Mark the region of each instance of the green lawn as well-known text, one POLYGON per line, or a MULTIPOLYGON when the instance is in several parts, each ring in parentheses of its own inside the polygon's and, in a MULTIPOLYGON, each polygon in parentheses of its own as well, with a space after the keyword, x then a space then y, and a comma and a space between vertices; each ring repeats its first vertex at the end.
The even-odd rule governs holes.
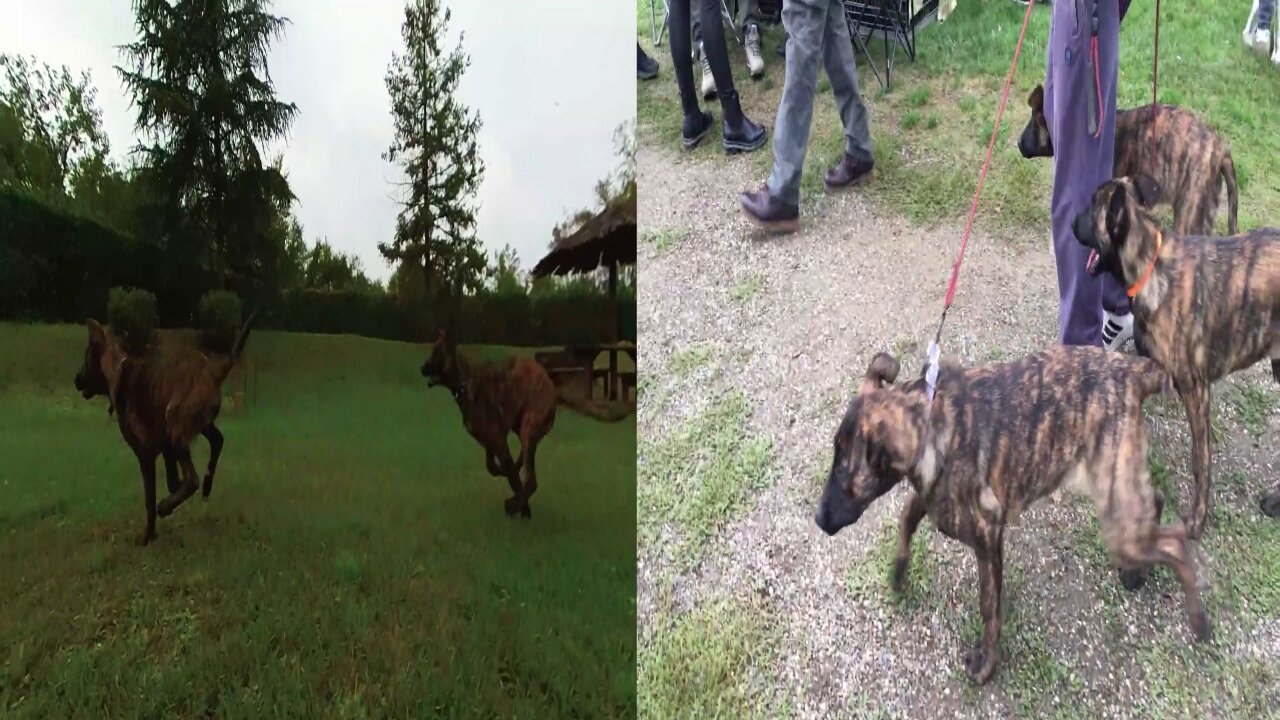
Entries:
MULTIPOLYGON (((426 353, 420 346, 349 337, 255 332, 247 348, 259 378, 248 412, 224 412, 218 423, 227 439, 210 500, 194 497, 158 526, 159 539, 146 549, 133 545, 144 521, 140 475, 103 399, 86 402, 72 388, 87 336, 81 327, 0 324, 0 715, 6 718, 313 717, 615 717, 635 715, 635 421, 600 424, 562 408, 538 455, 540 484, 532 521, 509 520, 502 511, 507 484, 485 473, 482 449, 466 435, 448 392, 428 389, 417 370, 426 353)), ((208 444, 197 439, 194 460, 203 475, 208 444)))

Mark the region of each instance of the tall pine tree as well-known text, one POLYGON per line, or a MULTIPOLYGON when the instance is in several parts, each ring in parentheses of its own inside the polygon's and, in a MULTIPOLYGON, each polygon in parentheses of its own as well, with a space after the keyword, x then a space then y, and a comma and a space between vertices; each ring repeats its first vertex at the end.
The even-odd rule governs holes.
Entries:
POLYGON ((393 241, 379 244, 379 249, 388 260, 402 264, 400 276, 419 274, 430 295, 442 290, 455 295, 480 289, 485 279, 486 259, 476 238, 476 196, 485 169, 477 151, 477 136, 482 124, 477 113, 473 113, 457 99, 457 87, 470 62, 460 45, 447 52, 441 47, 452 13, 437 0, 413 0, 406 6, 402 32, 406 52, 393 55, 386 78, 395 125, 395 138, 383 158, 399 165, 405 176, 405 197, 393 241))
POLYGON ((203 257, 203 264, 218 285, 258 286, 267 270, 277 266, 282 249, 271 238, 272 221, 294 198, 278 163, 264 163, 259 146, 286 135, 296 115, 297 106, 278 100, 266 63, 271 43, 282 36, 287 20, 268 13, 269 0, 133 0, 138 39, 122 48, 132 67, 118 69, 137 109, 136 128, 152 142, 138 146, 151 186, 160 190, 164 230, 171 242, 193 243, 203 257))

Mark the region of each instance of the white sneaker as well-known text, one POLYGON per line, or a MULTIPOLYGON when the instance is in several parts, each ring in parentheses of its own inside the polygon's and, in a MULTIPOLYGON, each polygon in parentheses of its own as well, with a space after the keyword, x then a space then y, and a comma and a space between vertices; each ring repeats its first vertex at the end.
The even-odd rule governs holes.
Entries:
POLYGON ((1246 43, 1256 52, 1264 56, 1271 52, 1271 33, 1269 29, 1264 29, 1260 28, 1253 31, 1252 36, 1246 43))
POLYGON ((1109 351, 1119 351, 1133 336, 1133 314, 1116 315, 1108 311, 1104 311, 1105 319, 1102 331, 1102 337, 1105 349, 1109 351))
POLYGON ((754 79, 759 79, 764 73, 764 62, 761 47, 760 29, 754 23, 747 26, 745 32, 744 44, 750 76, 754 79))
POLYGON ((704 52, 702 43, 700 40, 695 47, 695 59, 700 63, 701 71, 701 92, 704 100, 712 100, 716 95, 716 89, 715 82, 708 59, 704 52))

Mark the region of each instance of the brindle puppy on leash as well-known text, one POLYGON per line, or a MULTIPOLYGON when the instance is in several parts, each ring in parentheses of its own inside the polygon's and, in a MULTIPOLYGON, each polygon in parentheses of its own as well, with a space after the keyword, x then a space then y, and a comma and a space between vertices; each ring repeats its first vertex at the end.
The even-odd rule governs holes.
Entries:
MULTIPOLYGON (((1149 210, 1161 193, 1158 183, 1148 175, 1112 180, 1097 188, 1090 207, 1078 215, 1073 225, 1077 240, 1092 250, 1088 264, 1089 273, 1108 272, 1128 286, 1135 318, 1145 325, 1144 350, 1167 371, 1185 406, 1191 429, 1195 497, 1187 529, 1194 540, 1202 535, 1208 511, 1211 480, 1210 397, 1211 383, 1270 356, 1274 377, 1280 378, 1280 230, 1264 229, 1224 238, 1188 237, 1164 231, 1149 210)), ((1274 517, 1280 514, 1280 494, 1274 491, 1262 500, 1263 511, 1274 517)))
POLYGON ((1060 347, 1012 362, 967 370, 944 363, 940 368, 935 395, 930 403, 924 379, 894 387, 900 364, 884 353, 875 356, 835 435, 833 466, 814 520, 829 535, 858 520, 869 505, 905 478, 912 487, 902 513, 893 584, 899 590, 905 579, 912 537, 926 513, 941 532, 973 548, 977 561, 984 632, 981 642, 966 655, 965 669, 976 683, 986 683, 996 671, 1001 623, 1004 531, 1028 506, 1066 484, 1089 495, 1096 505, 1103 539, 1127 587, 1137 587, 1152 564, 1170 566, 1182 583, 1190 628, 1197 639, 1208 640, 1211 630, 1196 585, 1192 551, 1181 523, 1159 524, 1163 500, 1151 484, 1147 467, 1148 433, 1142 411, 1143 400, 1162 389, 1166 376, 1154 362, 1088 347, 1060 347))

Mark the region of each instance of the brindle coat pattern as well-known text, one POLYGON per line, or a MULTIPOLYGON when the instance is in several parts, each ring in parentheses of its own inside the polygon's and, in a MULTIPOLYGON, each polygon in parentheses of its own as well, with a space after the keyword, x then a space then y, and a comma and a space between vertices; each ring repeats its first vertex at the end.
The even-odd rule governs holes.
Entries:
POLYGON ((464 426, 486 451, 486 468, 492 476, 506 478, 513 493, 503 504, 508 517, 518 512, 525 518, 532 517, 528 499, 537 491, 536 452, 538 444, 553 428, 558 403, 564 403, 595 419, 612 422, 623 419, 629 412, 614 412, 586 401, 562 395, 558 390, 543 367, 532 358, 512 358, 503 362, 474 363, 458 351, 456 344, 449 332, 441 328, 421 371, 431 387, 444 385, 453 396, 461 412, 464 426), (516 433, 521 445, 520 456, 512 460, 507 441, 508 433, 516 433), (524 483, 520 476, 523 467, 524 483))
POLYGON ((873 360, 834 437, 834 459, 815 520, 829 535, 858 520, 866 508, 905 477, 912 487, 902 513, 893 584, 900 591, 906 574, 911 539, 926 513, 942 533, 973 548, 977 561, 984 632, 981 642, 966 655, 965 670, 978 683, 986 683, 996 671, 1001 626, 1004 531, 1028 506, 1066 484, 1089 495, 1096 505, 1102 537, 1127 587, 1137 588, 1151 564, 1170 566, 1182 583, 1190 627, 1198 639, 1207 640, 1210 628, 1195 582, 1193 559, 1182 524, 1159 524, 1163 500, 1151 484, 1147 467, 1148 433, 1142 413, 1142 401, 1162 388, 1166 377, 1153 361, 1082 347, 1060 347, 1011 362, 966 370, 946 361, 940 369, 935 399, 929 404, 923 379, 894 387, 899 362, 883 352, 873 360))
MULTIPOLYGON (((1164 230, 1149 209, 1161 191, 1153 177, 1141 175, 1106 182, 1095 192, 1091 206, 1074 220, 1077 239, 1098 254, 1093 272, 1109 272, 1126 285, 1134 285, 1151 266, 1151 277, 1131 301, 1136 318, 1146 326, 1145 352, 1167 371, 1184 404, 1191 429, 1195 495, 1188 526, 1192 539, 1201 538, 1208 512, 1211 480, 1210 395, 1212 383, 1270 356, 1274 376, 1280 381, 1280 313, 1280 229, 1261 229, 1227 238, 1188 237, 1164 230), (1156 254, 1157 238, 1161 238, 1158 258, 1156 254)), ((1280 495, 1264 497, 1263 510, 1280 515, 1280 495)))
MULTIPOLYGON (((1229 143, 1191 112, 1181 107, 1161 104, 1153 120, 1151 105, 1116 112, 1116 120, 1113 176, 1118 178, 1145 173, 1150 174, 1166 192, 1164 199, 1172 205, 1174 213, 1174 231, 1180 235, 1212 235, 1222 186, 1226 184, 1229 204, 1228 225, 1230 235, 1237 234, 1238 196, 1235 170, 1229 143)), ((1024 157, 1053 157, 1053 147, 1043 106, 1043 87, 1038 85, 1027 99, 1032 115, 1019 140, 1019 148, 1024 157)))
POLYGON ((76 375, 75 386, 86 399, 107 394, 123 437, 138 459, 143 480, 147 521, 138 543, 144 545, 156 538, 155 516, 166 517, 196 492, 198 475, 190 457, 190 446, 197 435, 204 435, 210 442, 211 454, 202 494, 207 499, 211 492, 213 476, 223 444, 223 434, 213 425, 221 406, 221 385, 237 361, 257 313, 252 313, 241 329, 229 356, 210 356, 191 347, 173 347, 135 357, 127 355, 119 339, 93 319, 88 320, 89 341, 82 368, 76 375), (164 458, 169 496, 156 503, 155 461, 158 455, 164 458), (179 468, 184 481, 178 483, 179 468))

